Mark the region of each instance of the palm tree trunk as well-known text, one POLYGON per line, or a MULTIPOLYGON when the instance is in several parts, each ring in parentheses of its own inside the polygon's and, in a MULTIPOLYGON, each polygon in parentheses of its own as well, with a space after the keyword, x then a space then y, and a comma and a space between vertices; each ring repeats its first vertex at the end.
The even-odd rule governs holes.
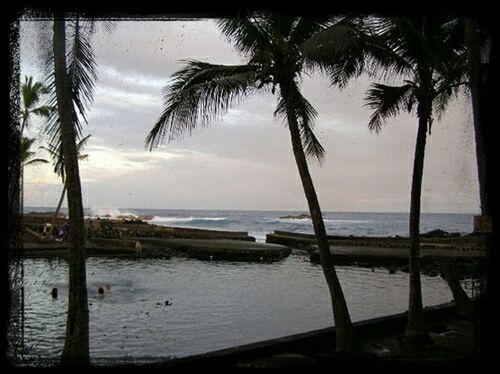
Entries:
POLYGON ((420 268, 419 228, 420 224, 421 198, 421 192, 423 176, 424 160, 428 122, 427 118, 420 116, 419 121, 415 151, 412 181, 410 210, 409 229, 409 243, 410 247, 409 262, 409 301, 408 318, 405 336, 408 342, 413 345, 417 345, 428 341, 429 337, 425 324, 423 311, 421 285, 420 268))
POLYGON ((486 125, 486 119, 483 111, 481 111, 481 102, 485 101, 483 97, 485 90, 482 78, 481 67, 481 58, 480 43, 478 39, 477 25, 475 21, 471 19, 466 19, 465 22, 467 52, 468 56, 468 68, 470 80, 469 86, 471 95, 472 108, 476 150, 476 158, 478 173, 480 195, 481 215, 490 215, 488 200, 486 177, 487 170, 486 163, 486 154, 484 142, 484 129, 486 125))
POLYGON ((292 106, 287 104, 287 116, 293 151, 299 173, 311 216, 315 234, 318 244, 322 268, 330 293, 336 330, 336 353, 351 353, 359 349, 343 292, 335 268, 332 254, 331 254, 323 219, 319 203, 308 167, 301 139, 297 121, 292 106))
POLYGON ((57 104, 60 120, 63 153, 66 178, 69 219, 69 241, 70 247, 69 270, 69 289, 68 310, 65 342, 61 359, 61 363, 67 365, 89 365, 89 317, 86 282, 85 247, 85 230, 83 216, 83 209, 76 144, 76 136, 73 124, 73 112, 71 87, 67 75, 65 43, 66 39, 65 30, 65 21, 57 18, 54 22, 54 36, 53 40, 57 104))
POLYGON ((52 226, 50 227, 49 236, 51 236, 53 232, 53 230, 55 226, 60 209, 64 200, 64 198, 67 188, 66 182, 64 182, 62 193, 55 211, 52 218, 52 226))
POLYGON ((444 264, 444 278, 448 285, 452 293, 455 304, 459 315, 466 317, 471 315, 472 311, 472 307, 471 300, 462 287, 456 272, 454 264, 449 261, 444 264))

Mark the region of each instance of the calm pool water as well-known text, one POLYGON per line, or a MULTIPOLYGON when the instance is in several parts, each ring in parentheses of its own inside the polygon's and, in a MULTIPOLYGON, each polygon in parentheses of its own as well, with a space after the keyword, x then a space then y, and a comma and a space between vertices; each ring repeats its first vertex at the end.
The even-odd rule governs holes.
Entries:
MULTIPOLYGON (((308 257, 294 254, 279 262, 270 263, 205 262, 187 258, 151 259, 88 258, 87 272, 90 318, 90 343, 91 359, 95 362, 110 359, 130 357, 151 360, 170 357, 181 357, 332 326, 333 319, 328 291, 320 266, 309 263, 308 257), (103 296, 98 294, 98 288, 109 284, 113 287, 103 296), (166 306, 166 299, 172 304, 166 306)), ((58 358, 62 351, 65 329, 68 289, 67 285, 68 263, 60 259, 24 259, 25 307, 24 356, 26 360, 58 358), (59 288, 59 297, 55 300, 51 296, 52 287, 59 288)), ((354 267, 339 267, 338 272, 353 321, 357 321, 407 311, 408 274, 399 272, 391 274, 385 269, 369 269, 354 267)), ((424 305, 433 305, 450 301, 452 297, 446 283, 439 277, 422 276, 424 305)))

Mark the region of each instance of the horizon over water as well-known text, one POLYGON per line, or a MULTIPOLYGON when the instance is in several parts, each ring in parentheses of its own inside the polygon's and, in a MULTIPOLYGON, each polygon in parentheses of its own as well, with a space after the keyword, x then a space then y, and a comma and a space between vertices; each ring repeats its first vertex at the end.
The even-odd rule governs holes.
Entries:
MULTIPOLYGON (((270 210, 237 210, 173 209, 151 209, 92 207, 83 209, 86 217, 114 218, 118 216, 132 216, 137 217, 143 215, 153 216, 147 222, 155 225, 229 231, 245 231, 259 242, 265 241, 266 235, 276 230, 300 233, 313 233, 312 221, 308 219, 283 218, 287 216, 295 216, 309 212, 302 211, 270 210)), ((409 212, 345 212, 323 211, 323 218, 328 235, 357 236, 408 236, 409 212)), ((457 232, 463 235, 473 232, 473 213, 422 213, 420 228, 422 233, 438 229, 450 232, 457 232)), ((25 213, 53 211, 52 207, 27 207, 23 208, 25 213)), ((67 208, 62 208, 60 213, 67 214, 67 208)))
MULTIPOLYGON (((239 212, 243 211, 254 212, 276 212, 299 213, 304 213, 309 214, 309 210, 277 209, 250 209, 222 208, 218 209, 212 208, 208 209, 200 208, 149 208, 127 207, 119 207, 98 205, 96 206, 84 207, 84 212, 95 211, 105 211, 107 210, 112 211, 116 210, 121 212, 129 210, 134 211, 154 211, 158 210, 175 211, 218 211, 239 212)), ((350 213, 389 214, 409 214, 409 211, 375 211, 343 210, 325 210, 321 209, 322 213, 350 213)), ((33 206, 24 204, 23 207, 24 213, 28 213, 31 208, 35 212, 50 211, 54 211, 56 207, 40 206, 33 206)), ((439 214, 462 215, 479 215, 480 211, 479 210, 472 212, 436 212, 422 211, 421 214, 439 214)), ((62 213, 67 214, 67 207, 63 206, 60 209, 62 213)))

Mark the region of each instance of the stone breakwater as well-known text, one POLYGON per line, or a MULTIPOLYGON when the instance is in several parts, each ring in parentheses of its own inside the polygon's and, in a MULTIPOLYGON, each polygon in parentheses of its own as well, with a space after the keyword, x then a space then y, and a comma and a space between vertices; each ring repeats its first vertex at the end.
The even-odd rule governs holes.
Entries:
MULTIPOLYGON (((486 271, 485 239, 482 235, 451 236, 446 233, 437 231, 430 234, 423 234, 420 240, 420 257, 421 269, 424 274, 434 276, 442 274, 447 264, 451 264, 461 277, 470 277, 475 278, 483 276, 486 271)), ((336 265, 354 265, 371 268, 376 267, 386 268, 391 272, 399 271, 408 272, 408 251, 409 245, 408 238, 400 237, 355 237, 329 236, 330 251, 334 256, 336 265)), ((320 258, 316 240, 313 235, 277 231, 267 235, 266 242, 284 245, 308 252, 312 263, 320 264, 320 258)))
MULTIPOLYGON (((120 219, 85 219, 85 225, 87 237, 86 243, 87 255, 125 256, 134 257, 157 257, 184 256, 207 260, 254 261, 264 262, 269 261, 276 261, 288 256, 291 252, 291 248, 277 244, 256 243, 254 237, 249 236, 247 232, 194 229, 188 228, 159 226, 147 223, 135 218, 131 219, 127 217, 120 219)), ((24 250, 17 253, 26 256, 67 256, 69 252, 68 242, 56 237, 48 238, 43 231, 44 225, 48 222, 52 222, 51 217, 38 214, 33 216, 25 215, 23 222, 24 250)), ((63 217, 56 221, 61 225, 68 222, 63 217)))
MULTIPOLYGON (((135 217, 124 216, 124 218, 117 219, 99 218, 85 218, 85 225, 87 238, 127 239, 133 237, 179 238, 202 239, 225 239, 236 240, 255 241, 254 237, 248 235, 248 232, 238 231, 209 230, 178 227, 169 227, 151 224, 135 217)), ((41 240, 43 235, 43 226, 47 223, 52 223, 52 216, 48 214, 28 214, 23 217, 23 232, 29 236, 24 240, 33 241, 41 240)), ((63 217, 58 217, 55 222, 56 227, 68 223, 67 218, 63 217)))
MULTIPOLYGON (((319 263, 319 254, 314 235, 277 231, 267 234, 266 243, 255 243, 255 238, 242 231, 232 231, 210 230, 160 226, 148 223, 136 218, 108 219, 85 219, 87 238, 86 246, 88 255, 126 256, 135 257, 159 257, 184 256, 207 260, 256 261, 262 262, 279 260, 289 255, 293 248, 309 252, 311 263, 319 263)), ((439 274, 445 263, 454 263, 462 274, 478 275, 482 273, 485 265, 484 237, 480 235, 459 236, 437 230, 421 235, 421 245, 422 267, 424 272, 431 275, 439 274)), ((337 265, 354 265, 370 267, 384 267, 392 271, 408 271, 408 238, 400 237, 375 237, 329 236, 330 250, 335 256, 337 265)), ((68 243, 57 238, 48 238, 43 236, 43 225, 51 220, 51 215, 25 215, 23 223, 24 231, 24 256, 66 256, 68 252, 68 243)), ((68 222, 64 217, 57 220, 59 225, 68 222)))
MULTIPOLYGON (((485 238, 481 235, 473 235, 461 236, 450 234, 440 230, 436 230, 429 233, 425 233, 420 236, 420 246, 424 249, 445 249, 467 251, 476 251, 483 252, 485 245, 485 238)), ((409 248, 409 241, 407 237, 396 236, 394 237, 376 237, 354 236, 338 236, 328 235, 329 244, 336 246, 368 247, 391 248, 409 248)), ((312 245, 316 245, 316 239, 314 235, 281 231, 276 231, 266 235, 266 242, 285 245, 301 249, 307 249, 312 245)))

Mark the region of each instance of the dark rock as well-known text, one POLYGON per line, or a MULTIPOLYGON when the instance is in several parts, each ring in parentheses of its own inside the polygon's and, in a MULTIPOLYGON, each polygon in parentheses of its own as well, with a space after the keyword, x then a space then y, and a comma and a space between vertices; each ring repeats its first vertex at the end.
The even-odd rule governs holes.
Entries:
POLYGON ((438 230, 433 230, 426 233, 421 234, 420 236, 426 238, 445 238, 450 237, 450 233, 447 232, 443 230, 437 229, 438 230))
POLYGON ((282 219, 311 219, 311 216, 307 214, 301 214, 296 216, 292 215, 282 216, 278 218, 282 219))

